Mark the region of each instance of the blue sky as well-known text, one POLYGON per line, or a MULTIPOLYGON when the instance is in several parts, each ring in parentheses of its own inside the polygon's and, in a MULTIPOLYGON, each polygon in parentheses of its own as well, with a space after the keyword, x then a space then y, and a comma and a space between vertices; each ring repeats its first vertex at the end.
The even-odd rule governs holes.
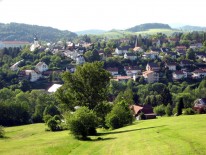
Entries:
POLYGON ((206 15, 205 11, 206 1, 202 0, 134 0, 0 0, 0 23, 8 23, 13 22, 30 24, 55 27, 63 30, 78 31, 90 29, 98 29, 109 30, 114 28, 119 29, 125 29, 139 24, 155 22, 171 24, 183 24, 187 25, 187 24, 199 26, 206 26, 206 15))

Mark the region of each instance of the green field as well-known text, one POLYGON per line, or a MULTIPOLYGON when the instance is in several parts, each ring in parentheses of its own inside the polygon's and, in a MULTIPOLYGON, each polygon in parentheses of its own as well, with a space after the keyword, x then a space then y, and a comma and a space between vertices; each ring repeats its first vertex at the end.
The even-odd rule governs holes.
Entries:
POLYGON ((206 155, 206 115, 196 115, 194 116, 164 117, 153 120, 137 121, 132 125, 117 130, 107 131, 99 130, 100 135, 92 137, 92 141, 79 141, 74 139, 69 133, 69 131, 57 132, 45 132, 45 124, 38 124, 6 128, 6 138, 0 140, 0 155, 8 154, 11 155, 17 155, 21 154, 26 155, 46 154, 63 155, 69 154, 78 155, 83 155, 87 154, 96 155, 163 155, 206 155), (97 140, 98 136, 102 138, 102 140, 97 140))
POLYGON ((159 33, 167 34, 165 35, 169 36, 171 35, 175 32, 181 32, 179 30, 167 29, 150 29, 146 31, 136 32, 136 34, 140 34, 144 36, 145 35, 151 35, 159 33))

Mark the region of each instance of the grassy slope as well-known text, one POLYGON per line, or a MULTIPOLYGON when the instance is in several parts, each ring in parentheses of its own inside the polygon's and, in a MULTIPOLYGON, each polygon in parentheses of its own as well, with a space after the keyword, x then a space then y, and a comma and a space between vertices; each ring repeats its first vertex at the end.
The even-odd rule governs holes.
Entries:
POLYGON ((44 132, 45 125, 39 124, 15 127, 6 128, 6 134, 7 138, 0 140, 0 155, 9 154, 29 154, 33 155, 38 154, 60 154, 62 155, 67 154, 82 155, 87 154, 98 155, 96 154, 105 155, 114 155, 118 154, 125 155, 135 154, 140 155, 158 155, 160 154, 165 155, 169 154, 180 155, 199 154, 206 155, 206 122, 205 124, 206 115, 197 115, 193 116, 167 117, 157 119, 137 122, 133 125, 109 132, 100 131, 101 135, 98 136, 104 139, 102 140, 97 140, 97 137, 92 137, 93 141, 80 141, 74 140, 68 131, 58 132, 44 132))
POLYGON ((100 36, 105 37, 112 39, 124 38, 125 36, 130 35, 137 35, 141 34, 142 36, 149 35, 153 35, 158 33, 162 33, 167 35, 168 36, 172 35, 175 32, 180 32, 179 30, 165 29, 150 29, 146 31, 137 32, 133 33, 135 32, 123 31, 117 31, 119 30, 113 31, 109 31, 102 34, 100 34, 100 36))
POLYGON ((165 35, 169 36, 173 33, 175 32, 179 32, 179 30, 165 29, 150 29, 146 31, 136 32, 136 34, 147 35, 151 35, 159 33, 167 34, 165 35))

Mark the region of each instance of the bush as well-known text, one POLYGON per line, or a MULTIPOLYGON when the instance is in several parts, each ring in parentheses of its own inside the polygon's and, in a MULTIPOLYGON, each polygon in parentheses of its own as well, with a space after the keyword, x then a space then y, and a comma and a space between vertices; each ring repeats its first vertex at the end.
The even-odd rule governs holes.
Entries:
POLYGON ((134 119, 132 114, 128 107, 124 107, 123 105, 116 104, 113 108, 111 112, 106 116, 106 124, 109 128, 114 129, 116 129, 124 126, 125 125, 130 124, 132 123, 134 119))
POLYGON ((188 109, 183 109, 183 112, 181 112, 185 115, 191 115, 195 114, 194 110, 191 108, 186 108, 188 109))
POLYGON ((87 139, 87 136, 91 135, 95 135, 96 133, 96 128, 98 124, 97 123, 97 117, 95 113, 91 110, 90 110, 86 107, 82 107, 78 109, 77 110, 74 114, 71 114, 68 118, 67 122, 68 122, 69 129, 74 136, 78 139, 87 139))
POLYGON ((0 138, 3 138, 5 133, 3 126, 0 126, 0 138))
POLYGON ((63 130, 63 128, 61 124, 61 117, 58 115, 56 115, 53 117, 49 115, 45 115, 45 120, 48 119, 46 122, 46 123, 51 131, 59 131, 63 130))
POLYGON ((49 120, 53 117, 50 115, 45 115, 44 114, 43 119, 46 124, 48 121, 49 120))
POLYGON ((165 112, 167 116, 171 116, 172 114, 172 108, 170 104, 168 104, 165 108, 165 112))
POLYGON ((154 113, 160 116, 166 115, 165 114, 165 107, 162 103, 162 105, 156 106, 154 109, 154 113))

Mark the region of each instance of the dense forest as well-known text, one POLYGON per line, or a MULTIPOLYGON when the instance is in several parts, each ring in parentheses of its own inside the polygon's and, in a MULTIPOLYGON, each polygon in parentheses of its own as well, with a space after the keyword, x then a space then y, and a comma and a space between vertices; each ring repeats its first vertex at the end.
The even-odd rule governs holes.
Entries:
POLYGON ((0 23, 0 35, 1 41, 9 41, 13 40, 22 41, 27 41, 32 42, 34 37, 34 35, 38 35, 39 39, 42 40, 49 42, 53 42, 62 39, 70 40, 76 37, 77 35, 74 33, 66 30, 64 31, 59 30, 51 27, 47 27, 34 25, 22 24, 16 23, 4 24, 0 23))
POLYGON ((168 24, 156 23, 148 23, 144 24, 138 25, 128 29, 126 30, 129 31, 134 32, 145 31, 149 29, 171 29, 171 28, 168 24))

